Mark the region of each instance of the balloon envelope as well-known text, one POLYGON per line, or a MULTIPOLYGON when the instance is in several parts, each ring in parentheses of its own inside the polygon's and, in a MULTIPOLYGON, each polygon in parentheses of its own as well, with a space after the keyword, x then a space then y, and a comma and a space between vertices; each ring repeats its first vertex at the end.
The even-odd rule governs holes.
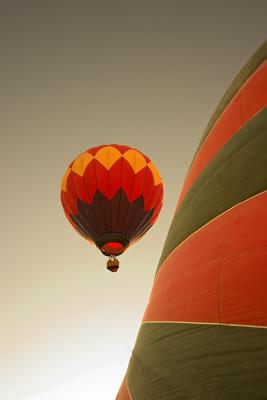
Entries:
POLYGON ((267 398, 267 298, 266 293, 267 269, 267 109, 267 40, 256 52, 242 69, 225 94, 214 113, 204 134, 187 175, 159 263, 152 292, 125 377, 116 400, 180 400, 214 399, 219 400, 255 400, 267 398))
POLYGON ((91 148, 80 154, 69 166, 62 180, 61 193, 61 199, 65 214, 72 226, 86 239, 97 246, 105 256, 118 256, 124 252, 126 248, 143 236, 156 220, 162 207, 163 195, 163 187, 161 178, 157 169, 150 159, 139 151, 127 146, 112 144, 91 148))

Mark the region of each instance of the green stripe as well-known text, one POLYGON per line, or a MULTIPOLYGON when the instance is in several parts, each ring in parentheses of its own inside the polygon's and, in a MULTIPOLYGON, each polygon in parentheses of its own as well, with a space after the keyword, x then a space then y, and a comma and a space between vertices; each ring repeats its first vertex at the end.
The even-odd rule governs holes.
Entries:
POLYGON ((210 162, 191 187, 177 211, 172 222, 163 250, 160 260, 158 268, 170 253, 184 240, 195 231, 225 211, 237 204, 267 189, 267 106, 237 132, 238 133, 231 138, 222 149, 210 162))
POLYGON ((210 119, 201 139, 191 164, 192 165, 195 158, 202 144, 216 122, 229 103, 245 82, 267 58, 267 39, 252 56, 249 60, 240 71, 234 80, 225 93, 210 119))
POLYGON ((133 400, 197 400, 201 399, 210 400, 262 400, 266 398, 267 390, 267 329, 243 327, 236 326, 187 324, 177 323, 147 323, 142 325, 140 330, 127 373, 128 386, 133 400))

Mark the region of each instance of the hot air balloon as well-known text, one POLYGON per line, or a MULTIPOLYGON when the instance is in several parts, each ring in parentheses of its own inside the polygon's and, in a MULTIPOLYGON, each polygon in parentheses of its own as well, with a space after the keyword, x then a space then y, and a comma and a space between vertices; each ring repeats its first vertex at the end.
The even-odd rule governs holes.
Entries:
POLYGON ((162 252, 150 298, 124 380, 117 396, 117 400, 212 400, 258 400, 267 398, 267 231, 267 40, 247 62, 226 92, 212 116, 188 171, 173 220, 162 252))
POLYGON ((91 148, 82 153, 71 162, 62 179, 61 192, 61 200, 66 217, 79 234, 85 238, 89 243, 95 244, 102 253, 109 258, 107 262, 107 268, 114 273, 118 270, 119 264, 117 257, 123 253, 126 249, 138 240, 149 230, 156 220, 162 207, 163 201, 163 187, 161 177, 157 169, 150 159, 138 150, 122 145, 112 144, 91 148))

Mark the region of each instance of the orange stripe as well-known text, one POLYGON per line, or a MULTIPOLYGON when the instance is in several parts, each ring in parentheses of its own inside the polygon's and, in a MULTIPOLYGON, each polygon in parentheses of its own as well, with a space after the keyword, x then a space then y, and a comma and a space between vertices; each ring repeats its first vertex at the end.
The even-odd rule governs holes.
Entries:
POLYGON ((119 391, 116 397, 116 400, 132 400, 132 399, 129 393, 126 383, 126 379, 125 377, 122 383, 119 391))
POLYGON ((226 108, 217 121, 199 150, 191 167, 186 177, 182 191, 177 206, 178 207, 193 183, 207 165, 210 160, 218 153, 229 139, 248 121, 267 104, 267 61, 265 61, 249 78, 240 89, 226 108))
POLYGON ((149 302, 143 320, 144 322, 155 321, 190 321, 212 323, 227 323, 267 326, 267 301, 266 292, 267 270, 267 237, 266 232, 267 210, 267 191, 263 193, 237 205, 212 221, 195 233, 174 250, 162 265, 156 277, 149 302))

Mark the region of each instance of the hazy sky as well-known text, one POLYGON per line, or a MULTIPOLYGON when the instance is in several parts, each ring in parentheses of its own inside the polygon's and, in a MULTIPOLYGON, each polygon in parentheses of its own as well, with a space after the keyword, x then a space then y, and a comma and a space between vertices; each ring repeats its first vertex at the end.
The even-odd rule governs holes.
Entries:
POLYGON ((267 0, 257 1, 100 1, 82 2, 8 1, 0 6, 1 76, 1 209, 2 217, 0 279, 0 398, 4 400, 113 400, 123 378, 150 292, 157 264, 187 169, 209 118, 227 87, 242 66, 267 36, 267 0), (150 157, 161 172, 165 186, 164 206, 157 223, 141 241, 121 257, 121 268, 115 275, 106 270, 104 257, 73 230, 64 216, 59 198, 61 178, 69 162, 84 149, 104 143, 118 143, 138 148, 150 157))

